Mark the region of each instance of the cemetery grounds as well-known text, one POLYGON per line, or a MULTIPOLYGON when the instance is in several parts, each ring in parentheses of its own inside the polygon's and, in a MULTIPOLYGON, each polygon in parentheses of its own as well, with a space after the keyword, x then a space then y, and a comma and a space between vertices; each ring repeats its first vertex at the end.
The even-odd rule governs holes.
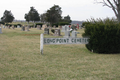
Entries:
MULTIPOLYGON (((44 31, 34 28, 28 29, 31 31, 21 31, 21 28, 9 29, 2 28, 2 34, 0 34, 0 80, 120 80, 120 54, 103 54, 93 53, 87 50, 84 44, 78 44, 50 45, 44 45, 44 51, 42 56, 40 53, 40 34, 44 32, 44 31)), ((79 29, 80 34, 78 34, 78 37, 82 37, 82 33, 84 33, 84 29, 79 29)), ((55 39, 55 36, 49 35, 44 35, 44 37, 54 37, 55 39)), ((61 37, 65 36, 63 32, 62 35, 61 37)), ((52 34, 51 31, 50 34, 52 34)))

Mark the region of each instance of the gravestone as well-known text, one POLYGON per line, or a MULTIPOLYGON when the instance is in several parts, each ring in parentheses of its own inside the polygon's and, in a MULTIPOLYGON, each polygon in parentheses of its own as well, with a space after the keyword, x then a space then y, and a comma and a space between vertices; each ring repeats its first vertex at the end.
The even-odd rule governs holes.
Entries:
POLYGON ((39 25, 37 25, 37 29, 40 30, 41 30, 41 26, 39 25))
POLYGON ((69 25, 64 25, 66 26, 62 26, 62 32, 66 33, 65 34, 65 36, 63 37, 68 38, 70 37, 70 30, 69 25))
POLYGON ((47 28, 47 25, 45 24, 41 26, 43 27, 40 29, 45 30, 43 29, 47 28))
POLYGON ((29 31, 29 27, 27 27, 29 26, 25 27, 25 31, 29 31))
POLYGON ((24 31, 25 31, 25 26, 22 26, 21 30, 24 31))
POLYGON ((62 26, 62 32, 64 32, 70 29, 69 26, 70 25, 64 25, 66 26, 62 26))
POLYGON ((5 28, 4 24, 3 27, 4 28, 5 28))
POLYGON ((12 29, 14 29, 14 26, 12 26, 12 29))
POLYGON ((66 30, 68 31, 65 31, 65 35, 64 38, 69 38, 70 36, 70 30, 66 30))
POLYGON ((17 28, 20 28, 19 24, 18 26, 17 24, 17 28))
POLYGON ((76 38, 78 33, 80 33, 74 30, 73 32, 72 30, 72 38, 76 38))
POLYGON ((0 26, 0 35, 2 32, 2 28, 0 26))
POLYGON ((54 36, 60 36, 60 29, 55 29, 55 31, 54 36))
POLYGON ((45 28, 44 30, 44 34, 49 34, 49 28, 45 28))

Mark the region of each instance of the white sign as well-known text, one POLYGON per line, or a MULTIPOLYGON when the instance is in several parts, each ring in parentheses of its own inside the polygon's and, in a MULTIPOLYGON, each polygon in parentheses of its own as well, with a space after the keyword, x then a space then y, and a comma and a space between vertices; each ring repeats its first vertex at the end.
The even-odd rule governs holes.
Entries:
POLYGON ((45 38, 44 39, 43 34, 41 34, 40 39, 40 51, 42 55, 43 53, 43 44, 88 44, 88 39, 90 38, 45 38))
POLYGON ((44 38, 44 43, 42 44, 88 44, 88 38, 44 38))

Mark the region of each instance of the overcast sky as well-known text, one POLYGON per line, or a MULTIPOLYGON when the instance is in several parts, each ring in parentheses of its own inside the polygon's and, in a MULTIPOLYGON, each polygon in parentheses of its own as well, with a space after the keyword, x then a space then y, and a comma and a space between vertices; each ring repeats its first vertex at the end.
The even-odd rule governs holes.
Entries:
POLYGON ((103 19, 107 17, 111 17, 109 18, 115 17, 114 13, 111 9, 107 7, 103 7, 102 4, 95 4, 95 1, 93 0, 2 0, 0 3, 0 18, 2 17, 5 10, 10 10, 8 11, 12 10, 11 11, 14 16, 16 20, 25 20, 24 17, 25 13, 28 13, 30 9, 31 6, 32 8, 32 6, 37 10, 39 14, 43 14, 44 13, 53 6, 55 5, 53 4, 58 5, 60 6, 62 11, 62 15, 63 17, 69 15, 71 18, 71 20, 80 20, 78 21, 86 20, 92 18, 101 18, 103 19))

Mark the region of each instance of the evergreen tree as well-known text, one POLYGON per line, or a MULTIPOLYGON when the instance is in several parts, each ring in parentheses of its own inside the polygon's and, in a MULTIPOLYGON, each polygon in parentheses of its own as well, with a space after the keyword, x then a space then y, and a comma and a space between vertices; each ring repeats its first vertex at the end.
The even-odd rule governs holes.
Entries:
POLYGON ((26 13, 24 19, 25 17, 26 21, 30 22, 28 21, 33 21, 34 23, 34 28, 35 26, 35 21, 40 21, 40 17, 39 14, 36 9, 33 8, 35 7, 30 7, 30 10, 27 15, 26 13))
POLYGON ((64 17, 64 22, 72 23, 71 22, 71 20, 69 15, 68 15, 64 17))
POLYGON ((46 16, 46 21, 50 23, 52 27, 52 25, 58 23, 61 19, 62 18, 61 15, 62 14, 61 7, 57 6, 59 5, 55 5, 52 7, 48 10, 47 9, 46 16))
POLYGON ((3 13, 3 17, 1 17, 1 21, 7 23, 11 23, 14 19, 14 17, 12 13, 10 12, 12 11, 5 10, 4 15, 3 13))
POLYGON ((25 16, 26 21, 40 21, 40 17, 39 14, 36 9, 33 8, 35 7, 30 7, 30 10, 27 15, 26 13, 25 16))

